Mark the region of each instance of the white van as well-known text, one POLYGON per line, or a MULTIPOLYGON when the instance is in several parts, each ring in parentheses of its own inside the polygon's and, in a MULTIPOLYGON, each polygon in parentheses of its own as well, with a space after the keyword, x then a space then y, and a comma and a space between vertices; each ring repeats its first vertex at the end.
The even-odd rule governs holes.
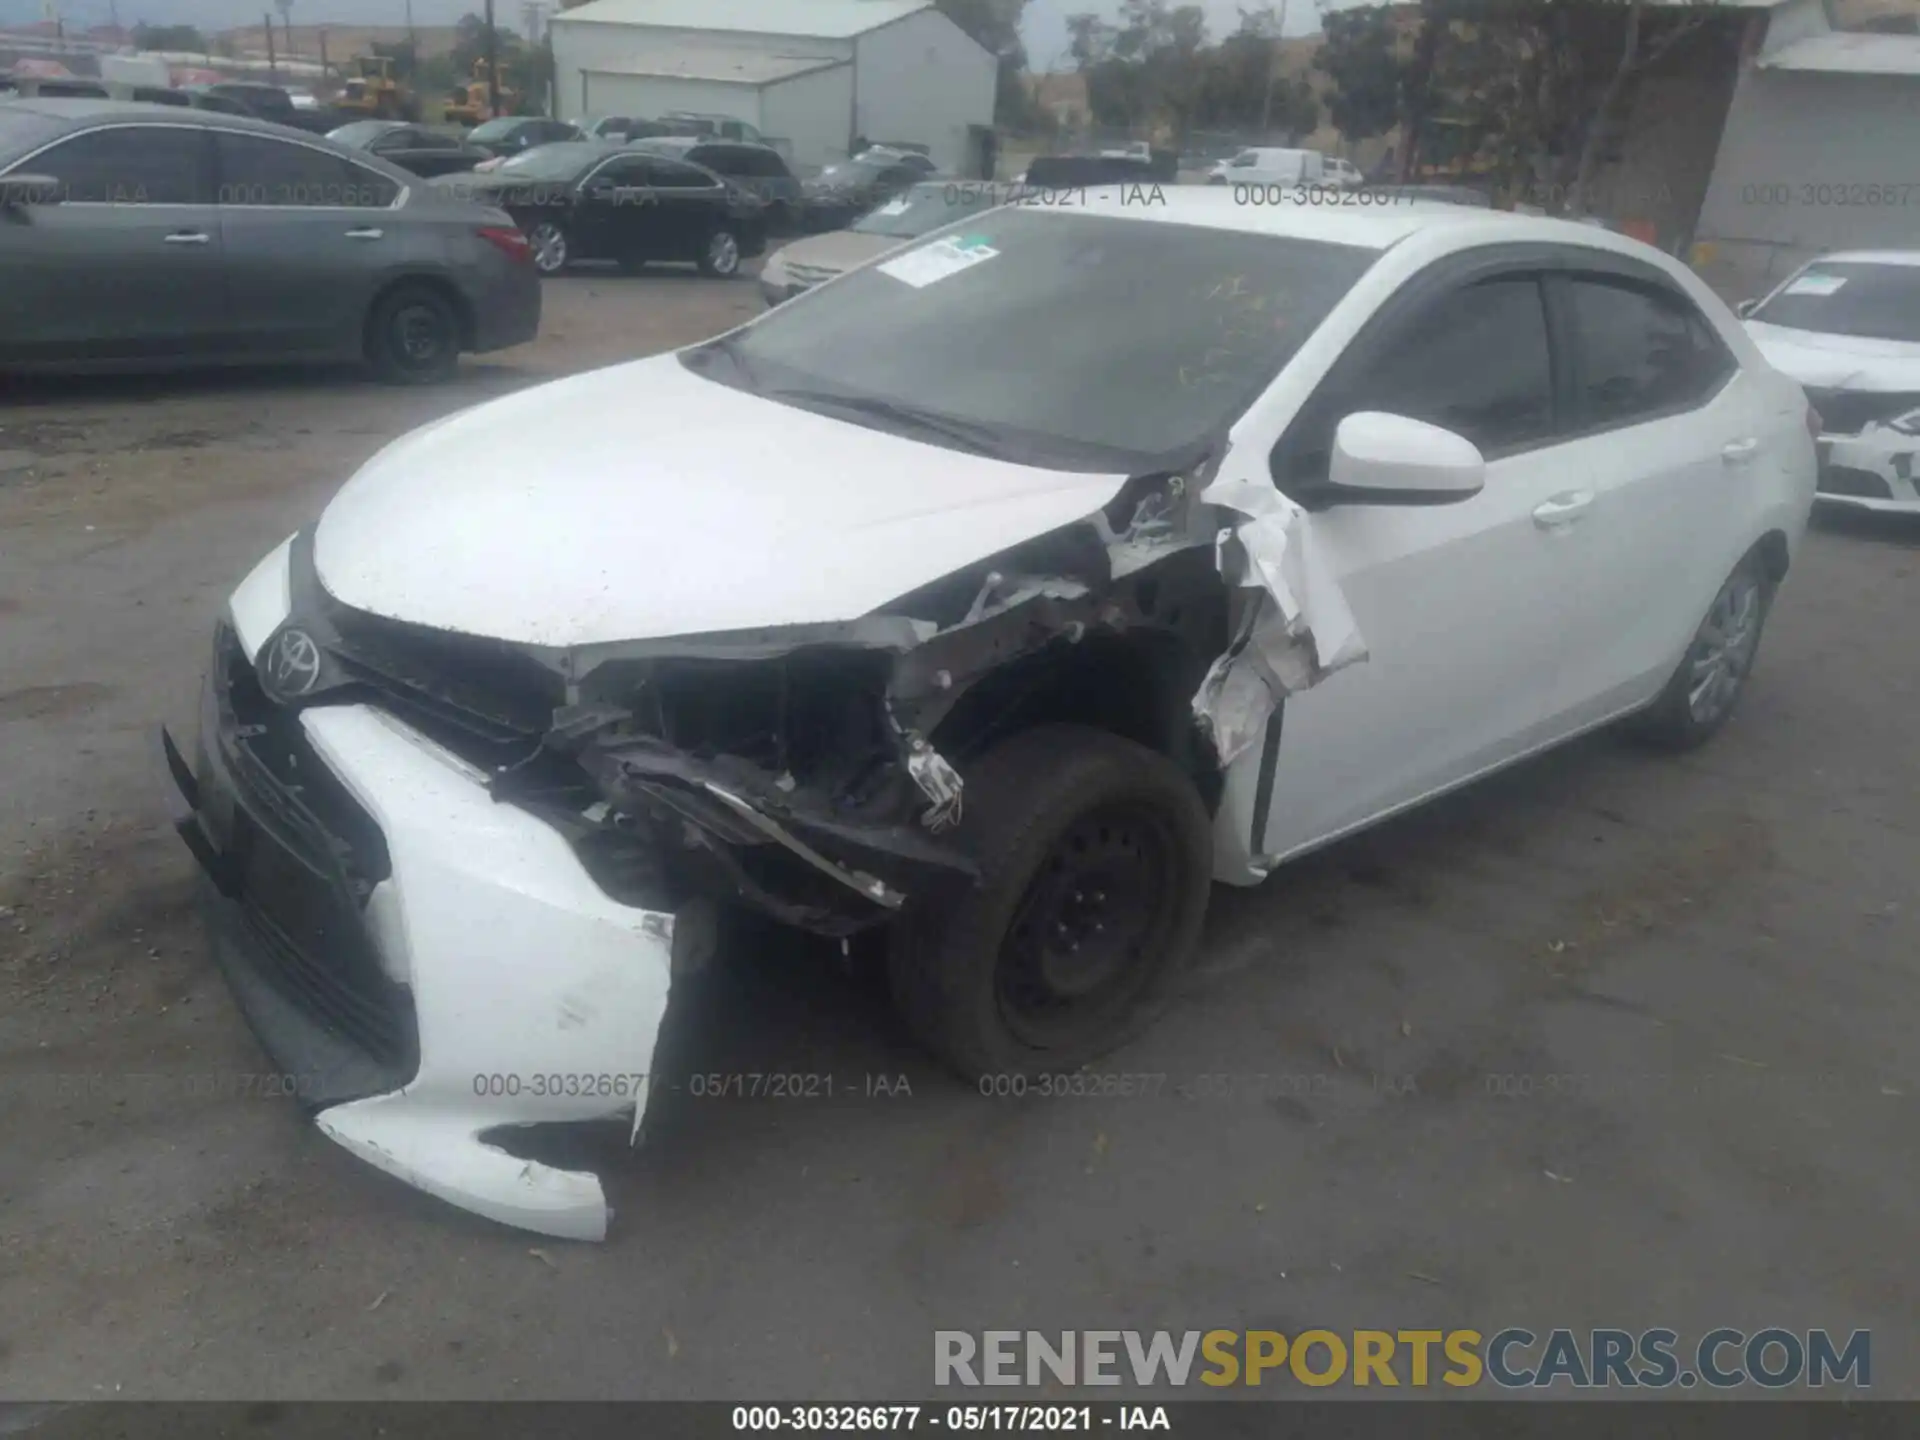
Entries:
POLYGON ((1243 150, 1230 159, 1218 162, 1209 173, 1209 184, 1279 184, 1322 183, 1324 176, 1325 157, 1319 151, 1285 148, 1254 147, 1243 150))

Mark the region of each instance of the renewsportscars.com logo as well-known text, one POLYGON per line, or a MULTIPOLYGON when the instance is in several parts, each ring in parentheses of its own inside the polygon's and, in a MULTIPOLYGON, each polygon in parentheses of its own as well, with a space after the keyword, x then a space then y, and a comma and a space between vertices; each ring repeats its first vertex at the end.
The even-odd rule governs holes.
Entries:
POLYGON ((1474 1330, 1307 1330, 1291 1336, 1275 1331, 935 1331, 935 1383, 939 1386, 1190 1386, 1334 1385, 1535 1388, 1709 1388, 1871 1385, 1871 1331, 1852 1330, 1842 1344, 1826 1329, 1714 1329, 1686 1347, 1675 1330, 1553 1329, 1543 1336, 1516 1326, 1486 1336, 1474 1330))

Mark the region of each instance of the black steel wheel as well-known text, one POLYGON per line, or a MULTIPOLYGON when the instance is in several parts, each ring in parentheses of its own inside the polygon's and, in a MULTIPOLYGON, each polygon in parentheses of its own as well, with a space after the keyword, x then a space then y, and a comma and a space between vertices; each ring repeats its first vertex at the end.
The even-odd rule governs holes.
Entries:
POLYGON ((1078 725, 1051 725, 1016 735, 964 769, 963 820, 956 837, 981 866, 980 883, 950 895, 912 900, 892 935, 887 967, 896 1006, 921 1041, 969 1079, 1075 1069, 1123 1041, 1146 1021, 1197 945, 1211 881, 1211 818, 1188 776, 1164 756, 1106 731, 1078 725))
POLYGON ((451 377, 457 368, 461 339, 459 318, 451 301, 440 290, 426 285, 405 284, 389 292, 378 301, 370 314, 367 329, 368 361, 379 378, 396 383, 435 383, 451 377))

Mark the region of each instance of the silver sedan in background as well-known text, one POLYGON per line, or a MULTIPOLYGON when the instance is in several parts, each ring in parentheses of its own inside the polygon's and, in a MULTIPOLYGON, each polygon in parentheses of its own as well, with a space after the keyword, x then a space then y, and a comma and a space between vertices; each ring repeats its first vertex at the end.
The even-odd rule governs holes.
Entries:
POLYGON ((972 180, 934 180, 916 184, 859 217, 847 228, 800 238, 773 253, 763 267, 760 278, 761 292, 770 307, 951 222, 1020 197, 1019 186, 972 180))
POLYGON ((0 369, 118 369, 356 359, 392 382, 426 382, 450 376, 461 353, 497 349, 531 340, 538 330, 541 291, 525 237, 504 212, 435 190, 389 164, 318 137, 252 119, 155 105, 79 99, 0 100, 0 369))

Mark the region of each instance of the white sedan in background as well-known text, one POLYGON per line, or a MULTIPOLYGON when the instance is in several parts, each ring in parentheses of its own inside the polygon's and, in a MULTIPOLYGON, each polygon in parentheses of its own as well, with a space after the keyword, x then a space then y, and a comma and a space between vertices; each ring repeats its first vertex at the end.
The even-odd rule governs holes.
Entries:
POLYGON ((181 833, 209 874, 212 942, 242 1007, 327 1134, 373 1165, 480 1214, 555 1234, 599 1239, 607 1223, 599 1179, 510 1154, 502 1127, 608 1117, 641 1134, 669 990, 707 955, 717 905, 748 906, 825 937, 884 936, 896 1004, 926 1045, 967 1078, 1071 1072, 1132 1034, 1193 956, 1213 881, 1250 886, 1289 859, 1616 719, 1668 748, 1705 742, 1732 714, 1811 507, 1815 459, 1806 401, 1695 276, 1663 254, 1601 230, 1449 206, 1240 206, 1219 189, 1175 188, 1149 207, 1121 187, 1071 207, 1013 204, 969 217, 695 347, 530 388, 439 420, 389 445, 236 589, 218 632, 196 760, 168 741, 181 833))
POLYGON ((1866 511, 1920 513, 1920 250, 1835 253, 1805 265, 1762 300, 1741 305, 1749 333, 1771 363, 1800 382, 1821 419, 1819 502, 1866 511))

